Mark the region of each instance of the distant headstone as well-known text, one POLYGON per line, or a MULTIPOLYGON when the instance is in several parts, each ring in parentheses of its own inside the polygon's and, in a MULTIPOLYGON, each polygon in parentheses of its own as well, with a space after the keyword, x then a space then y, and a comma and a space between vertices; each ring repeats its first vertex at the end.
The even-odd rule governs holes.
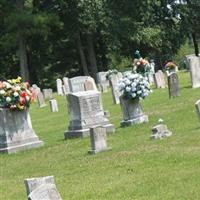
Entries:
POLYGON ((195 56, 192 56, 188 57, 188 61, 190 72, 191 79, 192 83, 192 87, 195 88, 196 88, 200 87, 200 57, 198 57, 194 55, 195 56))
POLYGON ((195 104, 196 109, 199 120, 200 120, 200 100, 197 100, 195 104))
POLYGON ((103 84, 99 84, 100 91, 104 93, 107 92, 108 92, 108 86, 107 86, 103 84))
POLYGON ((94 127, 90 128, 90 136, 91 146, 91 150, 88 151, 89 153, 94 154, 99 153, 97 152, 105 151, 111 148, 107 148, 107 144, 106 137, 107 137, 106 132, 106 128, 101 126, 96 126, 98 127, 94 127))
POLYGON ((64 85, 62 85, 63 94, 66 95, 68 94, 64 85))
POLYGON ((85 84, 84 86, 86 79, 87 81, 88 76, 77 76, 79 77, 74 77, 69 79, 69 84, 70 92, 72 93, 76 92, 80 92, 85 91, 85 84))
POLYGON ((90 90, 94 90, 97 91, 97 89, 94 79, 92 77, 88 77, 85 82, 84 84, 85 90, 86 91, 90 90))
POLYGON ((62 97, 63 93, 63 91, 62 84, 63 86, 62 81, 61 79, 56 79, 57 92, 59 96, 60 94, 62 97))
POLYGON ((152 133, 151 138, 154 139, 160 139, 171 136, 172 134, 172 132, 168 130, 166 125, 162 124, 161 124, 154 126, 152 129, 152 133))
POLYGON ((159 71, 155 73, 154 76, 155 83, 157 88, 165 88, 165 81, 164 74, 161 70, 157 70, 159 71))
POLYGON ((94 126, 100 125, 104 127, 106 127, 107 132, 114 132, 114 127, 109 121, 104 114, 100 92, 96 91, 85 91, 83 92, 71 93, 67 96, 68 104, 68 109, 70 116, 70 123, 68 128, 69 130, 65 132, 65 138, 78 137, 84 137, 89 136, 90 128, 94 126))
POLYGON ((25 183, 28 199, 29 200, 62 200, 62 199, 57 189, 54 181, 54 177, 52 176, 46 176, 48 177, 33 178, 29 179, 25 179, 24 183, 25 183))
POLYGON ((53 97, 53 90, 49 88, 50 89, 43 89, 42 92, 43 90, 44 99, 47 100, 54 98, 53 97))
POLYGON ((68 94, 70 92, 69 83, 69 79, 66 77, 64 77, 63 80, 65 92, 64 94, 68 94))
POLYGON ((37 96, 38 93, 42 91, 41 90, 36 84, 33 84, 32 87, 34 91, 36 96, 37 96))
POLYGON ((46 106, 44 98, 43 93, 42 94, 41 92, 37 94, 37 99, 38 105, 41 109, 42 108, 46 106))
POLYGON ((168 83, 169 97, 175 97, 180 95, 179 86, 179 82, 178 75, 174 72, 172 73, 170 73, 168 77, 168 83))
POLYGON ((35 133, 32 127, 31 120, 28 110, 14 111, 13 111, 9 109, 0 108, 0 152, 7 153, 13 153, 17 152, 21 150, 33 148, 38 147, 43 145, 43 142, 39 140, 38 136, 35 133))
POLYGON ((109 79, 108 81, 106 77, 107 73, 108 72, 98 72, 97 75, 97 81, 100 86, 100 87, 102 90, 102 92, 107 92, 107 87, 109 87, 109 79))
POLYGON ((114 104, 119 104, 120 102, 119 98, 121 94, 118 88, 118 84, 119 80, 117 75, 112 75, 110 78, 110 82, 112 91, 112 95, 114 104))
POLYGON ((57 100, 55 99, 51 99, 50 101, 49 99, 50 107, 51 111, 54 112, 58 112, 58 107, 57 100))

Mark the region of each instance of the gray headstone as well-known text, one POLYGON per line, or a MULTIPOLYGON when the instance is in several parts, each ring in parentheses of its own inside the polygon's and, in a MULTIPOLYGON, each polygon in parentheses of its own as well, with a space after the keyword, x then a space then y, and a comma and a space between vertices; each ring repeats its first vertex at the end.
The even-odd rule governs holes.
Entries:
POLYGON ((118 84, 119 80, 117 75, 112 75, 110 78, 110 82, 112 91, 112 95, 114 104, 119 104, 120 102, 119 98, 121 94, 118 88, 118 84))
POLYGON ((167 126, 163 124, 161 124, 154 126, 152 129, 152 133, 151 138, 154 139, 160 139, 171 136, 172 135, 172 131, 171 133, 167 128, 167 126))
POLYGON ((175 97, 180 95, 179 86, 179 82, 178 75, 174 72, 172 73, 170 73, 168 77, 168 83, 169 97, 175 97))
POLYGON ((94 126, 101 125, 107 128, 107 132, 114 132, 114 128, 112 124, 110 124, 109 120, 105 117, 102 105, 102 102, 100 92, 96 91, 85 91, 83 92, 71 93, 67 96, 68 104, 68 109, 70 116, 70 120, 69 129, 70 130, 65 132, 65 138, 76 137, 84 137, 89 136, 89 129, 94 126))
POLYGON ((39 140, 38 136, 35 133, 32 127, 31 120, 28 110, 16 111, 12 111, 9 109, 4 109, 0 108, 0 152, 11 153, 17 152, 21 150, 38 147, 43 145, 43 142, 39 140))
POLYGON ((163 72, 161 70, 157 70, 159 71, 155 73, 154 76, 155 83, 157 88, 165 88, 165 78, 163 77, 165 77, 163 72))
POLYGON ((65 94, 68 94, 70 92, 69 83, 69 79, 66 77, 64 77, 63 80, 65 90, 65 94))
POLYGON ((27 179, 24 181, 26 188, 28 199, 29 200, 62 200, 60 195, 58 191, 57 190, 54 180, 53 176, 47 176, 49 177, 44 177, 27 179))
POLYGON ((49 99, 50 107, 51 111, 54 112, 58 112, 58 107, 57 100, 55 99, 51 99, 50 101, 49 99))
POLYGON ((49 88, 50 89, 43 89, 42 92, 43 90, 44 99, 47 100, 54 98, 53 97, 53 90, 49 88))
POLYGON ((148 116, 143 114, 143 113, 139 100, 139 98, 133 99, 127 99, 122 96, 120 96, 120 104, 123 115, 123 121, 121 122, 121 126, 127 126, 141 123, 148 122, 148 116))
POLYGON ((102 92, 107 92, 107 87, 109 87, 109 79, 108 81, 106 77, 107 73, 108 72, 98 72, 97 75, 97 81, 100 86, 102 90, 102 92))
POLYGON ((41 108, 46 106, 44 98, 43 93, 41 93, 41 92, 37 94, 37 98, 38 106, 41 108))
POLYGON ((195 106, 199 120, 200 120, 200 100, 197 100, 195 104, 195 106))
POLYGON ((192 83, 192 87, 195 88, 196 88, 200 87, 200 57, 198 57, 194 55, 195 56, 190 56, 188 59, 189 66, 190 70, 190 74, 192 83))
POLYGON ((70 78, 69 80, 69 84, 70 92, 72 93, 76 92, 80 92, 85 91, 85 84, 84 86, 86 79, 87 81, 88 76, 77 76, 79 77, 70 78))
POLYGON ((85 82, 84 84, 85 90, 86 91, 90 90, 94 90, 97 91, 97 89, 94 79, 92 77, 88 77, 85 82))
POLYGON ((62 97, 63 93, 63 91, 62 84, 63 86, 62 81, 61 79, 56 79, 57 92, 59 96, 60 94, 62 97))
POLYGON ((91 146, 91 150, 87 151, 90 153, 95 154, 102 151, 105 151, 111 148, 107 148, 107 144, 106 137, 107 137, 106 132, 106 128, 101 126, 96 126, 98 127, 94 127, 90 128, 90 136, 91 146))
POLYGON ((36 84, 33 84, 32 87, 34 91, 36 96, 37 96, 38 93, 42 91, 41 90, 36 84))

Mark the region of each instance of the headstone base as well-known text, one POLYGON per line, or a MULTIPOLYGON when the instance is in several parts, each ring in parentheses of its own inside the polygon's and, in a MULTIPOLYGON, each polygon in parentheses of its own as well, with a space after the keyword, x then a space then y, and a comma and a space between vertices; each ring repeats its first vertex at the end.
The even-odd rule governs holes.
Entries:
MULTIPOLYGON (((79 138, 79 137, 83 138, 91 136, 90 135, 90 129, 88 128, 89 129, 74 130, 68 130, 64 133, 65 139, 75 138, 79 138)), ((115 128, 113 124, 106 124, 108 125, 104 125, 102 126, 106 128, 106 132, 109 133, 113 133, 115 132, 115 128)))
POLYGON ((130 126, 136 124, 145 123, 149 121, 148 118, 148 116, 147 115, 143 115, 141 116, 133 119, 127 120, 125 120, 121 121, 121 126, 130 126))
POLYGON ((91 154, 96 154, 102 152, 111 150, 112 148, 109 147, 103 150, 88 150, 88 153, 91 154))
POLYGON ((22 150, 30 149, 39 147, 44 145, 43 141, 38 140, 38 138, 35 139, 36 141, 29 142, 24 144, 14 146, 2 148, 0 149, 0 153, 6 153, 10 154, 11 153, 15 153, 22 150))

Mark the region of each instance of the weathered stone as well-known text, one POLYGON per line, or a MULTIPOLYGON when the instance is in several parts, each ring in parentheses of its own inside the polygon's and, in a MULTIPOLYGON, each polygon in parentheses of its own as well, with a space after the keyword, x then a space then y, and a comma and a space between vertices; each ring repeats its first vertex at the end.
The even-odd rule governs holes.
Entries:
POLYGON ((64 85, 64 89, 62 90, 64 90, 64 94, 67 95, 69 93, 70 93, 69 83, 69 79, 66 77, 64 77, 63 80, 64 85))
POLYGON ((114 104, 119 104, 120 102, 119 98, 121 94, 119 90, 118 85, 119 80, 117 75, 112 75, 110 78, 110 82, 112 91, 112 95, 114 104))
POLYGON ((28 110, 16 111, 11 111, 10 109, 6 109, 0 108, 0 152, 10 153, 14 153, 19 151, 22 150, 37 147, 43 145, 43 142, 39 140, 39 139, 32 128, 32 126, 30 116, 28 110))
POLYGON ((86 91, 93 90, 98 91, 94 80, 92 77, 88 77, 85 82, 84 84, 85 90, 86 91))
POLYGON ((94 154, 99 153, 97 152, 105 151, 109 149, 111 149, 107 147, 107 143, 106 138, 107 137, 106 132, 106 128, 101 126, 96 126, 98 127, 94 127, 90 128, 90 134, 91 146, 91 150, 88 151, 89 153, 94 154))
POLYGON ((197 100, 195 104, 196 111, 199 119, 200 121, 200 100, 197 100))
POLYGON ((50 101, 49 99, 50 107, 51 111, 54 112, 58 112, 58 107, 57 100, 55 99, 51 99, 50 101))
POLYGON ((46 106, 44 98, 43 93, 41 93, 41 92, 37 94, 37 98, 38 106, 41 108, 46 106))
POLYGON ((109 79, 108 81, 106 77, 107 73, 108 72, 98 72, 97 75, 97 81, 100 86, 102 92, 107 92, 108 90, 107 89, 109 86, 109 79))
POLYGON ((118 72, 117 77, 118 75, 118 80, 121 80, 123 78, 123 74, 120 72, 118 72))
POLYGON ((62 97, 63 93, 63 91, 62 84, 63 86, 62 81, 61 79, 56 79, 57 92, 59 96, 60 94, 62 97))
POLYGON ((159 71, 154 74, 154 78, 155 84, 157 88, 165 88, 165 81, 164 74, 161 70, 157 70, 159 71))
POLYGON ((44 99, 47 100, 54 98, 53 97, 53 90, 49 88, 47 89, 43 89, 42 92, 43 90, 44 99))
POLYGON ((158 124, 160 125, 157 125, 152 128, 152 133, 151 138, 154 139, 158 139, 158 138, 160 139, 171 136, 172 135, 172 131, 171 133, 167 128, 167 126, 163 124, 158 124))
POLYGON ((33 84, 32 87, 36 96, 37 96, 37 94, 41 92, 41 89, 35 84, 33 84))
POLYGON ((84 86, 86 79, 87 81, 88 76, 77 76, 79 77, 74 77, 69 79, 69 84, 70 92, 72 93, 85 91, 85 84, 84 86))
POLYGON ((170 73, 168 77, 168 83, 169 97, 175 97, 180 95, 179 86, 179 82, 178 75, 174 72, 172 73, 170 73))
POLYGON ((192 56, 188 57, 188 61, 190 72, 191 79, 192 83, 192 87, 195 88, 196 88, 200 87, 200 57, 198 57, 194 55, 195 56, 192 56))
POLYGON ((49 177, 44 177, 27 179, 24 181, 26 188, 28 199, 29 200, 62 200, 60 195, 58 191, 57 190, 54 180, 53 176, 47 176, 49 177))
POLYGON ((68 110, 70 114, 70 118, 69 131, 65 131, 65 138, 76 137, 84 137, 89 136, 89 129, 94 126, 100 125, 105 126, 108 132, 108 130, 114 132, 114 127, 105 116, 104 114, 100 92, 96 91, 84 91, 86 92, 82 92, 72 93, 67 96, 68 104, 68 110), (109 128, 112 127, 112 129, 109 128))
POLYGON ((148 122, 148 116, 143 114, 143 112, 141 106, 139 102, 139 98, 133 99, 127 99, 122 96, 120 96, 120 101, 121 109, 123 113, 123 121, 121 122, 121 126, 127 126, 136 124, 146 122, 148 122))

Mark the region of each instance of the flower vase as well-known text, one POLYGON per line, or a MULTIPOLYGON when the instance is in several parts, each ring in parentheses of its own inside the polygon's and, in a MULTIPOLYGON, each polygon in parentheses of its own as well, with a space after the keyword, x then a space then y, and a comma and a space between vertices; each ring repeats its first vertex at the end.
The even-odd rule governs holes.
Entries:
POLYGON ((148 122, 148 116, 143 114, 142 108, 140 104, 140 100, 141 99, 137 98, 132 99, 124 98, 124 96, 120 96, 120 101, 121 109, 123 113, 123 121, 121 122, 121 126, 127 126, 141 123, 146 122, 148 122))
POLYGON ((32 128, 32 126, 30 117, 29 113, 27 109, 20 111, 14 111, 7 108, 0 108, 0 153, 14 153, 21 150, 37 147, 43 145, 43 142, 39 140, 38 136, 37 136, 32 128))

